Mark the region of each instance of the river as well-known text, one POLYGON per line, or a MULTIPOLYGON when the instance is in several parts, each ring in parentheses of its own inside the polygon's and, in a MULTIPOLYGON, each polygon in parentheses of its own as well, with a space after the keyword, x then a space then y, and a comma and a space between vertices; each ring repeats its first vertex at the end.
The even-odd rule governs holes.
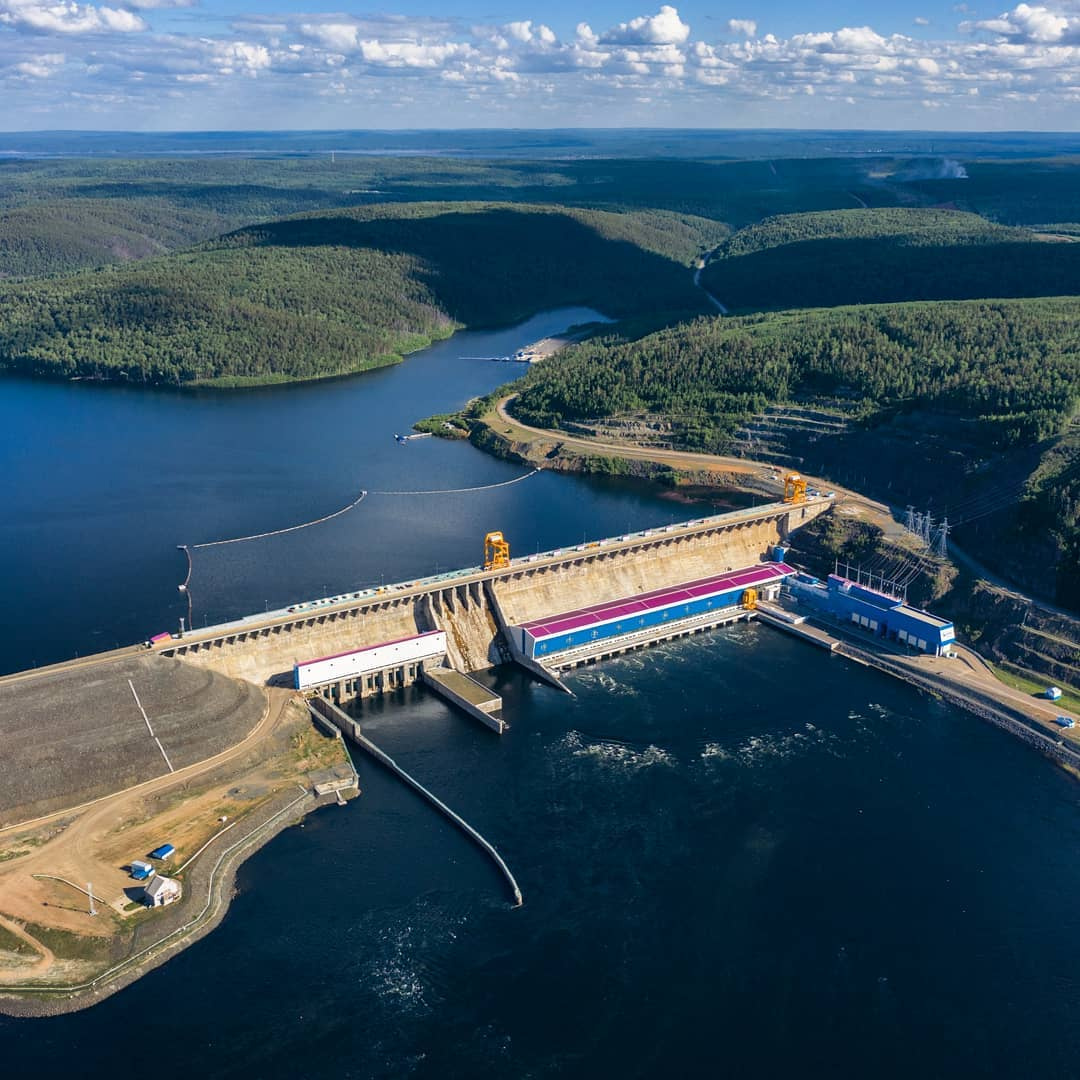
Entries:
MULTIPOLYGON (((571 673, 572 699, 506 669, 493 672, 512 729, 499 740, 416 688, 365 705, 365 731, 500 847, 526 895, 524 908, 511 910, 502 881, 474 845, 373 764, 361 760, 362 798, 321 811, 279 836, 240 869, 237 898, 221 927, 161 968, 91 1010, 51 1020, 0 1020, 3 1074, 108 1076, 157 1062, 202 1076, 383 1078, 745 1076, 1076 1076, 1080 1037, 1075 1011, 1080 787, 998 730, 879 674, 820 653, 761 625, 738 625, 571 673)), ((6 380, 0 383, 0 457, 8 490, 0 537, 6 580, 0 637, 8 670, 140 637, 185 613, 175 587, 185 571, 175 545, 278 528, 348 504, 359 490, 460 487, 506 480, 522 472, 460 443, 392 441, 416 417, 447 410, 509 376, 508 367, 458 357, 502 353, 581 319, 557 311, 500 334, 460 335, 393 368, 337 382, 248 393, 188 395, 6 380)), ((371 499, 326 526, 195 560, 196 611, 213 619, 379 578, 394 579, 476 562, 484 530, 502 527, 519 553, 687 516, 687 511, 648 486, 545 475, 471 496, 371 499)))

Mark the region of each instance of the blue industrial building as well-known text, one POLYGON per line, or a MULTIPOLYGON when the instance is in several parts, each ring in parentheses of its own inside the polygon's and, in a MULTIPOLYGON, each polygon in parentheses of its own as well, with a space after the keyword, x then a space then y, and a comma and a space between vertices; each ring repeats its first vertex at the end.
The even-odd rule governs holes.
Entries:
POLYGON ((539 659, 563 651, 669 624, 724 609, 736 609, 745 599, 748 592, 768 594, 779 589, 780 583, 795 573, 793 568, 780 562, 770 562, 683 584, 552 616, 509 628, 520 651, 531 659, 539 659))
POLYGON ((926 611, 912 607, 903 600, 864 586, 835 574, 830 575, 826 584, 805 574, 798 574, 788 582, 789 591, 794 598, 843 623, 849 623, 877 637, 929 654, 941 655, 955 639, 953 623, 926 611))

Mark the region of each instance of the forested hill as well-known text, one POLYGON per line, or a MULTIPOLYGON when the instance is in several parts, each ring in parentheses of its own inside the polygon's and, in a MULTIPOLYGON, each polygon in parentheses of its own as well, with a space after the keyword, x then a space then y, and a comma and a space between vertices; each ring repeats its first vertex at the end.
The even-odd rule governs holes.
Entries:
POLYGON ((1080 303, 1070 296, 1056 299, 909 304, 725 318, 703 318, 626 343, 610 338, 576 345, 559 363, 540 365, 525 377, 515 410, 525 421, 553 427, 565 420, 648 412, 696 418, 698 446, 712 450, 730 450, 729 435, 744 418, 769 404, 802 396, 837 395, 859 404, 862 414, 885 408, 919 405, 979 422, 978 429, 986 445, 1009 446, 1054 435, 1080 406, 1080 303))
POLYGON ((676 445, 716 452, 762 454, 754 440, 786 411, 836 421, 827 438, 799 432, 798 423, 784 430, 799 444, 782 448, 806 457, 779 461, 858 486, 892 502, 933 500, 939 513, 975 499, 981 518, 960 540, 989 565, 1001 567, 1018 581, 1080 609, 1080 425, 1071 422, 1080 407, 1080 302, 1074 297, 1052 299, 927 303, 798 312, 725 319, 701 319, 633 341, 595 340, 575 347, 556 363, 537 365, 521 382, 514 412, 524 421, 546 427, 609 417, 645 417, 649 428, 669 428, 676 445), (982 518, 996 506, 1008 519, 982 518))
POLYGON ((175 384, 264 382, 327 377, 388 363, 461 325, 502 325, 551 307, 581 303, 616 318, 647 311, 691 316, 702 311, 702 299, 684 262, 710 240, 713 223, 667 214, 626 215, 507 204, 435 204, 427 203, 306 215, 243 230, 192 251, 131 265, 0 286, 0 366, 33 374, 175 384))
POLYGON ((0 278, 50 275, 113 262, 123 262, 164 254, 220 234, 234 223, 211 210, 177 206, 165 200, 146 199, 129 203, 107 199, 74 198, 0 210, 0 278))
POLYGON ((723 243, 701 277, 703 284, 732 311, 821 307, 908 301, 1049 296, 1080 293, 1080 246, 1065 239, 1049 240, 1027 229, 997 225, 973 214, 947 210, 883 208, 774 216, 740 231, 723 243))

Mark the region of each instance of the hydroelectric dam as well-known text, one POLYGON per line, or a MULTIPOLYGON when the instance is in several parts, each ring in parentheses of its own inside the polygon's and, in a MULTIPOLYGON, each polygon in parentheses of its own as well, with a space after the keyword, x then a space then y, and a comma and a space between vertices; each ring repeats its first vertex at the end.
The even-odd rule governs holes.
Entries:
POLYGON ((754 601, 767 599, 793 572, 782 560, 789 535, 830 508, 832 501, 799 493, 792 499, 512 559, 502 534, 490 534, 484 565, 306 602, 197 630, 155 635, 150 641, 0 678, 0 732, 12 756, 12 781, 0 788, 0 827, 87 802, 210 759, 252 736, 271 706, 269 697, 294 691, 322 704, 348 736, 347 713, 361 700, 419 682, 496 733, 506 730, 501 699, 472 674, 500 663, 515 662, 537 678, 564 690, 560 670, 754 615, 754 601))
POLYGON ((496 699, 469 674, 513 660, 538 678, 561 688, 559 670, 748 616, 758 595, 766 597, 794 572, 782 562, 784 545, 792 532, 830 508, 831 500, 804 496, 794 501, 778 502, 513 559, 500 533, 489 534, 484 564, 406 582, 296 604, 292 607, 154 641, 154 652, 252 684, 289 686, 340 705, 420 681, 496 730, 504 728, 496 699))

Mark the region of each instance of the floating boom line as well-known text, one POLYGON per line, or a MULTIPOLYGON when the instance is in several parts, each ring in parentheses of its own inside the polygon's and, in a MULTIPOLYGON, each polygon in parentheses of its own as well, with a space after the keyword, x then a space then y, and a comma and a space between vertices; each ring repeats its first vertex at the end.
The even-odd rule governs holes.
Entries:
POLYGON ((404 491, 371 491, 367 494, 386 496, 418 496, 452 494, 458 494, 495 489, 518 483, 535 475, 542 470, 535 468, 530 472, 506 481, 473 487, 454 489, 447 489, 404 491))
POLYGON ((358 498, 348 505, 332 513, 311 521, 288 527, 252 535, 184 546, 185 550, 189 547, 194 550, 262 539, 293 532, 321 524, 340 516, 355 508, 369 493, 363 489, 358 498))
POLYGON ((368 495, 393 496, 423 496, 461 494, 496 489, 516 484, 533 476, 542 470, 535 468, 529 472, 506 481, 473 487, 453 489, 378 491, 361 490, 360 494, 352 503, 318 519, 279 529, 246 536, 188 545, 177 545, 178 549, 184 552, 187 562, 187 574, 183 583, 178 586, 178 591, 186 595, 188 606, 188 626, 193 629, 193 602, 190 585, 193 574, 193 551, 264 539, 298 531, 322 524, 343 515, 357 507, 368 495))

